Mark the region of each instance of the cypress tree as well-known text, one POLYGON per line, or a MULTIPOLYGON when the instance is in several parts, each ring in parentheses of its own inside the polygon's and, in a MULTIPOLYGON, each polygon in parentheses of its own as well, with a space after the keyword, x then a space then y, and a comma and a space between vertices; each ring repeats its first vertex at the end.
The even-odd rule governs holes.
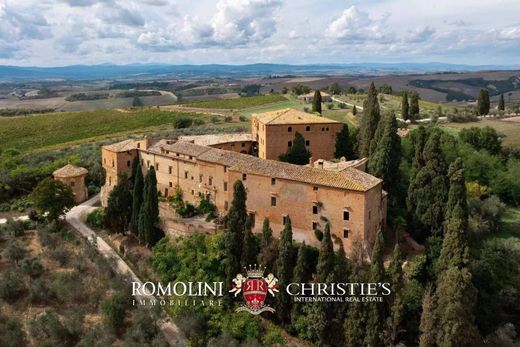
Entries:
POLYGON ((401 108, 401 118, 406 121, 409 117, 409 107, 408 94, 407 92, 403 92, 401 108))
POLYGON ((389 274, 392 291, 390 298, 390 303, 389 307, 390 311, 390 315, 387 320, 387 325, 385 335, 386 344, 393 346, 397 345, 399 341, 399 335, 402 331, 401 326, 403 322, 404 305, 402 297, 403 279, 402 258, 399 244, 396 244, 393 251, 392 261, 389 270, 389 274))
MULTIPOLYGON (((279 251, 279 255, 277 263, 277 272, 279 280, 279 284, 280 288, 284 288, 291 282, 293 275, 293 270, 294 266, 293 261, 293 254, 292 241, 293 237, 291 221, 290 217, 287 215, 285 225, 280 237, 279 251)), ((285 325, 290 322, 290 315, 292 303, 292 298, 284 291, 280 291, 277 302, 276 300, 277 307, 276 311, 279 319, 285 325)))
POLYGON ((397 133, 397 122, 395 115, 391 114, 386 116, 379 127, 384 128, 382 137, 369 160, 368 166, 369 172, 373 175, 382 179, 383 181, 383 188, 388 191, 391 199, 391 205, 395 205, 396 189, 400 180, 400 176, 399 167, 401 159, 401 141, 399 136, 397 133))
POLYGON ((279 159, 282 161, 287 162, 298 165, 305 165, 309 164, 309 160, 311 156, 311 151, 307 150, 304 137, 298 132, 296 132, 292 145, 285 154, 280 155, 279 159))
POLYGON ((268 245, 272 242, 273 238, 273 232, 271 228, 270 227, 270 223, 268 218, 266 217, 263 222, 262 231, 262 239, 261 246, 264 247, 268 245))
POLYGON ((501 94, 499 99, 498 108, 499 111, 504 111, 505 109, 505 103, 504 96, 505 95, 501 94))
POLYGON ((335 147, 335 157, 338 158, 344 157, 348 160, 354 159, 354 153, 353 144, 350 138, 349 129, 347 124, 343 124, 341 131, 337 134, 336 138, 335 147))
POLYGON ((407 201, 407 205, 415 235, 419 241, 423 241, 428 236, 442 232, 442 228, 448 193, 448 180, 446 174, 446 164, 442 150, 440 146, 440 132, 433 132, 429 137, 425 145, 423 153, 423 158, 426 164, 419 171, 410 183, 408 191, 407 201))
POLYGON ((356 105, 354 105, 352 111, 352 113, 355 117, 357 114, 357 109, 356 105))
POLYGON ((409 119, 412 121, 418 120, 420 112, 419 101, 419 95, 416 91, 412 92, 410 98, 409 115, 409 119))
POLYGON ((478 96, 477 103, 477 107, 479 115, 483 116, 488 114, 490 109, 490 99, 488 90, 484 89, 481 89, 478 96))
MULTIPOLYGON (((337 251, 335 258, 335 264, 333 274, 333 280, 330 282, 337 283, 348 283, 351 277, 351 267, 349 261, 346 257, 345 251, 342 243, 340 240, 338 252, 337 251)), ((335 334, 330 334, 338 341, 337 345, 345 345, 345 333, 342 328, 342 325, 346 318, 346 316, 349 305, 334 305, 333 308, 332 331, 339 332, 335 337, 335 334)))
MULTIPOLYGON (((346 343, 346 346, 365 346, 365 336, 367 332, 367 314, 366 305, 361 302, 354 301, 353 303, 349 305, 344 324, 344 331, 346 343)), ((354 283, 361 283, 366 280, 361 271, 361 269, 355 265, 351 281, 354 283)))
POLYGON ((430 284, 425 291, 423 298, 422 305, 422 311, 420 325, 420 332, 419 347, 434 347, 436 342, 436 332, 437 324, 435 315, 435 311, 436 305, 435 298, 431 284, 430 284))
POLYGON ((242 250, 244 241, 244 227, 247 217, 246 203, 247 199, 247 194, 242 181, 238 180, 233 184, 233 199, 228 213, 226 217, 226 229, 224 235, 224 246, 225 262, 224 260, 226 279, 226 283, 231 283, 233 278, 241 271, 242 250))
POLYGON ((108 200, 107 207, 105 210, 105 223, 110 231, 120 233, 124 233, 128 229, 132 214, 132 195, 129 188, 130 183, 125 175, 120 175, 118 184, 111 190, 108 200))
POLYGON ((139 216, 143 200, 144 190, 144 180, 141 167, 138 160, 137 165, 133 174, 134 180, 132 195, 132 213, 130 225, 130 230, 137 238, 139 234, 138 222, 139 224, 139 216))
POLYGON ((138 224, 139 239, 144 241, 145 244, 152 246, 163 236, 162 231, 158 228, 159 216, 157 182, 155 171, 154 167, 151 167, 148 172, 145 179, 143 202, 141 207, 142 215, 140 211, 140 219, 143 218, 143 221, 140 220, 138 224))
POLYGON ((270 227, 269 219, 265 218, 263 222, 261 242, 260 243, 260 250, 258 256, 258 263, 264 266, 271 272, 275 272, 276 261, 278 254, 277 240, 272 237, 273 233, 270 227))
POLYGON ((146 213, 144 208, 141 208, 139 213, 138 226, 138 235, 139 243, 142 244, 146 244, 146 229, 150 223, 149 222, 148 214, 146 213))
POLYGON ((316 112, 320 114, 322 113, 322 98, 321 94, 319 90, 316 90, 312 101, 312 112, 316 112))
POLYGON ((411 133, 411 141, 413 145, 414 149, 414 156, 412 162, 412 167, 410 171, 410 183, 414 179, 419 170, 424 167, 425 163, 423 156, 424 147, 428 138, 426 128, 421 125, 415 130, 411 133))
POLYGON ((367 98, 364 103, 363 108, 364 109, 360 127, 358 144, 359 148, 359 154, 361 158, 370 156, 371 143, 374 136, 380 120, 380 111, 379 102, 377 96, 377 92, 373 82, 371 84, 368 91, 367 98))
MULTIPOLYGON (((306 247, 305 242, 298 248, 298 253, 292 281, 294 283, 306 283, 307 279, 306 273, 307 273, 305 265, 306 253, 306 247)), ((294 325, 300 316, 302 312, 303 304, 298 302, 294 302, 291 313, 291 320, 294 325)))
POLYGON ((318 260, 317 267, 317 281, 324 283, 329 279, 329 275, 333 274, 335 258, 334 257, 334 253, 330 230, 330 223, 327 222, 324 231, 323 237, 321 243, 318 260))
POLYGON ((132 169, 130 178, 131 186, 132 187, 134 187, 135 183, 136 175, 138 167, 140 167, 140 162, 138 157, 135 157, 132 162, 132 169))
MULTIPOLYGON (((385 319, 385 311, 383 305, 374 304, 370 304, 368 310, 368 316, 366 330, 365 343, 370 346, 379 346, 381 343, 381 339, 383 335, 383 323, 385 319)), ((385 270, 383 262, 384 243, 385 243, 382 232, 379 231, 373 248, 370 268, 369 281, 371 283, 380 283, 385 282, 385 270)))
POLYGON ((246 267, 252 265, 256 263, 257 247, 255 237, 252 232, 251 218, 247 215, 245 224, 244 231, 242 258, 241 263, 242 267, 246 267))

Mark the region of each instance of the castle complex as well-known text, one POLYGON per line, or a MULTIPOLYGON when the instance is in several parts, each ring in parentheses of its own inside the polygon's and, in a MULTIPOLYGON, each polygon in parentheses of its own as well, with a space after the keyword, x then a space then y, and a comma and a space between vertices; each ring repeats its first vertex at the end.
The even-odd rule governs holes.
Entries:
POLYGON ((177 186, 182 190, 184 200, 197 205, 201 197, 213 202, 222 216, 226 214, 233 198, 233 184, 239 179, 247 189, 247 208, 252 221, 254 232, 260 232, 264 218, 269 218, 275 236, 279 236, 287 217, 291 217, 294 239, 316 246, 319 242, 313 230, 324 230, 325 224, 330 221, 331 231, 336 240, 341 240, 346 250, 350 250, 355 240, 370 244, 374 241, 376 233, 386 223, 386 193, 382 189, 382 181, 364 172, 365 160, 347 162, 343 157, 338 164, 324 160, 333 158, 335 137, 341 128, 341 124, 324 118, 289 109, 281 111, 252 115, 253 134, 238 134, 187 136, 172 140, 127 140, 102 147, 102 164, 106 171, 106 181, 102 191, 102 203, 106 206, 109 192, 118 182, 118 175, 122 173, 131 174, 133 158, 138 158, 144 171, 153 166, 156 170, 158 189, 164 198, 174 195, 177 186), (297 130, 310 142, 308 146, 314 158, 308 166, 300 166, 272 160, 287 151, 288 142, 297 130), (259 158, 250 154, 258 152, 259 158), (284 129, 291 135, 282 134, 284 129))

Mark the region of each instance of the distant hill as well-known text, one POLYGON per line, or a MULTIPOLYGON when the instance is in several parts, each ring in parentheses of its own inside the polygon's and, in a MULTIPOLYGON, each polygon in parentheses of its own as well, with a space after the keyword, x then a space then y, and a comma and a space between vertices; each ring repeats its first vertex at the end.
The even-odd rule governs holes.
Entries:
POLYGON ((212 78, 218 77, 229 78, 271 76, 334 76, 341 75, 370 76, 435 73, 444 72, 467 72, 497 70, 511 70, 520 68, 519 66, 482 65, 478 66, 472 65, 436 63, 367 63, 363 64, 317 64, 303 65, 269 64, 229 65, 210 64, 202 65, 133 64, 129 65, 115 65, 111 64, 93 65, 75 65, 60 67, 34 67, 0 66, 0 81, 19 81, 52 80, 60 79, 67 80, 144 79, 175 78, 191 79, 212 78))

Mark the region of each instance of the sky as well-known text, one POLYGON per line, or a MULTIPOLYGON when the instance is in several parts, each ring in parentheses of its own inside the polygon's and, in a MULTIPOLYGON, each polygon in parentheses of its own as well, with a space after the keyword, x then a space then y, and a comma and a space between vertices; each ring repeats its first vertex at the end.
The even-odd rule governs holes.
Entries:
POLYGON ((143 63, 194 64, 220 63, 225 64, 275 63, 303 64, 325 63, 404 62, 437 62, 479 65, 515 65, 520 55, 520 0, 352 0, 296 0, 28 0, 0 0, 0 65, 59 66, 78 64, 120 64, 143 63))

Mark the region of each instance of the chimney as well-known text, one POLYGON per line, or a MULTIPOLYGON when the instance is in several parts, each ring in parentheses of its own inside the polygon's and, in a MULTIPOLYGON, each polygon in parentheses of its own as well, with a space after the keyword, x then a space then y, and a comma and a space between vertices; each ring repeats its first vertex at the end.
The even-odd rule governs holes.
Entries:
POLYGON ((323 169, 324 165, 324 163, 323 159, 319 159, 321 160, 318 160, 318 164, 319 168, 323 169))

